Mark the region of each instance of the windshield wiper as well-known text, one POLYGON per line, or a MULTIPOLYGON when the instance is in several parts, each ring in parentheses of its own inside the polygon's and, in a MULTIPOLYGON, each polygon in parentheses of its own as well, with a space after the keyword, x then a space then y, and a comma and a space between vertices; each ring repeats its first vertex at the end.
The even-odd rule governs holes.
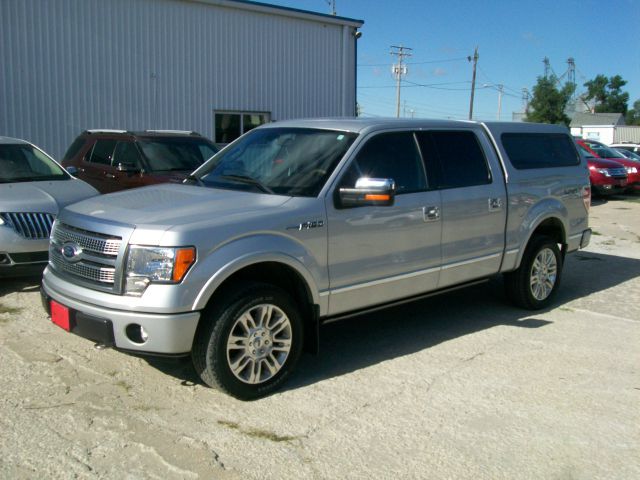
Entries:
POLYGON ((264 184, 258 180, 249 176, 236 174, 230 175, 222 175, 216 178, 226 180, 230 180, 255 186, 263 192, 265 193, 274 194, 274 191, 264 184))

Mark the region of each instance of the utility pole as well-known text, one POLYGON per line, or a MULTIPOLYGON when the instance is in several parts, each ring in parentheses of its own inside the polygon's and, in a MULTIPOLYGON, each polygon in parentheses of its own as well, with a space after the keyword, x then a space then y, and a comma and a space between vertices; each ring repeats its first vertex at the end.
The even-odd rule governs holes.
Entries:
POLYGON ((397 83, 396 106, 396 117, 399 118, 400 116, 400 98, 401 80, 402 76, 407 75, 407 67, 403 63, 404 57, 408 57, 412 54, 405 51, 412 51, 412 49, 407 47, 399 46, 393 46, 392 44, 391 48, 396 50, 390 52, 391 55, 396 55, 398 58, 398 63, 393 65, 392 66, 392 73, 395 75, 397 83))
POLYGON ((503 92, 504 85, 500 84, 497 85, 497 86, 499 94, 498 97, 498 102, 497 119, 499 122, 501 115, 501 108, 503 92))
POLYGON ((544 67, 544 78, 548 78, 550 70, 550 61, 548 57, 544 57, 543 61, 544 67))
POLYGON ((527 88, 523 88, 522 91, 523 111, 525 114, 528 110, 530 95, 530 94, 527 88))
POLYGON ((336 4, 335 0, 326 0, 327 4, 329 4, 331 7, 331 14, 334 16, 336 16, 336 4))
POLYGON ((472 120, 473 116, 473 109, 475 89, 476 75, 477 62, 479 57, 478 54, 478 47, 476 47, 473 57, 469 56, 467 58, 470 63, 473 59, 473 70, 472 79, 471 94, 470 101, 469 116, 469 120, 472 120))

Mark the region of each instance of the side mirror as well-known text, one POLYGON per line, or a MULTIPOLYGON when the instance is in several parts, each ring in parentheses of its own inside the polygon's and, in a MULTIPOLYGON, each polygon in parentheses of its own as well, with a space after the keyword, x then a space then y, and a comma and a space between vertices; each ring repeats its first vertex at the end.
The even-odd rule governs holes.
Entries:
POLYGON ((71 175, 73 176, 77 176, 78 172, 78 171, 77 167, 73 166, 68 166, 70 167, 65 167, 66 171, 71 175))
POLYGON ((395 183, 393 179, 368 178, 364 177, 357 180, 355 188, 340 188, 336 208, 349 208, 363 206, 390 206, 394 204, 395 190, 395 183))

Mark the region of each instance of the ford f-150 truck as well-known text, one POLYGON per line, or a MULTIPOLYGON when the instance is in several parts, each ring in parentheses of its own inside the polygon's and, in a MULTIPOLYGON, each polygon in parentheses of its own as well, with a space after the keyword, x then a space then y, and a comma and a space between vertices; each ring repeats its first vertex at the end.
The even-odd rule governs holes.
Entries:
POLYGON ((163 355, 189 355, 203 382, 242 399, 259 398, 277 389, 291 372, 304 348, 315 350, 321 323, 480 282, 502 272, 508 297, 518 305, 531 309, 547 308, 559 287, 565 255, 589 244, 588 221, 590 194, 588 168, 565 127, 538 124, 366 119, 321 119, 279 122, 259 127, 239 138, 190 175, 184 184, 147 187, 93 198, 65 208, 56 219, 51 236, 49 264, 43 275, 42 297, 54 323, 68 331, 120 350, 163 355))

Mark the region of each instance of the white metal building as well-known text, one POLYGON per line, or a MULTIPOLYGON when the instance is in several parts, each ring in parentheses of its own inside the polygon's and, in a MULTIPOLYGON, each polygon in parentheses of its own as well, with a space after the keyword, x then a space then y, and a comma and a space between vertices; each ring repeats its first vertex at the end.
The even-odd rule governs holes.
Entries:
POLYGON ((35 142, 58 159, 81 130, 96 128, 194 130, 219 142, 226 142, 261 122, 304 117, 355 115, 357 32, 363 21, 246 1, 218 0, 0 0, 0 135, 20 137, 35 142))

